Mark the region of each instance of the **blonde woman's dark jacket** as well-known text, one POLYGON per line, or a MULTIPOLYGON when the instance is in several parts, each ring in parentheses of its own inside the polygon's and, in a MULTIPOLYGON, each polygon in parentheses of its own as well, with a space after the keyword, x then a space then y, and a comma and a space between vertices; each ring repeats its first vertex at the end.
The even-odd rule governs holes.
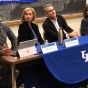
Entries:
MULTIPOLYGON (((20 42, 34 39, 34 37, 33 32, 32 32, 30 27, 27 22, 23 22, 23 23, 19 25, 18 36, 18 45, 19 43, 20 42)), ((31 23, 31 26, 35 33, 37 37, 39 43, 41 44, 45 43, 44 42, 39 31, 38 25, 33 23, 31 23)))

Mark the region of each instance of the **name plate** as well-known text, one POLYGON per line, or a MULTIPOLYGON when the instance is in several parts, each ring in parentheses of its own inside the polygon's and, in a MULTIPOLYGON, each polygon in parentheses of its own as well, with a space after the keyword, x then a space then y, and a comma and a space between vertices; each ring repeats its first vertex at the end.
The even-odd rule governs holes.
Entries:
POLYGON ((19 56, 22 57, 23 57, 35 54, 37 53, 35 46, 31 46, 33 47, 22 48, 24 49, 18 49, 19 56))
POLYGON ((56 43, 57 42, 52 42, 54 43, 48 43, 47 45, 43 44, 45 45, 41 45, 41 47, 43 54, 55 51, 59 50, 58 49, 56 43))
POLYGON ((79 43, 78 38, 68 38, 70 39, 65 39, 64 41, 65 47, 69 47, 77 45, 79 45, 79 43))

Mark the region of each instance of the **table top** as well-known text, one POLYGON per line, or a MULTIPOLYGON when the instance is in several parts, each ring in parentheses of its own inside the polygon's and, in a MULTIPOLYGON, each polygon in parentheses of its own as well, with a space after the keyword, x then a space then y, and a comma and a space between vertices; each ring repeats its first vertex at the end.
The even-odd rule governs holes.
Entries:
POLYGON ((17 64, 29 61, 41 58, 41 56, 36 54, 34 55, 30 55, 22 58, 18 57, 8 56, 4 56, 0 57, 0 62, 1 62, 9 64, 17 64))
MULTIPOLYGON (((42 57, 42 56, 38 54, 35 54, 35 55, 30 55, 22 58, 19 57, 13 57, 13 56, 2 56, 2 57, 0 57, 0 62, 3 62, 8 64, 19 64, 19 63, 22 63, 28 61, 34 60, 42 57)), ((82 41, 81 41, 81 44, 86 44, 88 41, 84 39, 84 37, 81 37, 81 39, 82 41), (83 38, 83 39, 82 38, 83 38), (84 41, 85 41, 85 42, 84 41)), ((63 46, 62 45, 59 45, 59 49, 58 49, 60 51, 60 50, 67 49, 63 46)), ((85 36, 85 37, 88 37, 88 36, 85 36)), ((86 38, 87 39, 87 38, 86 38)))

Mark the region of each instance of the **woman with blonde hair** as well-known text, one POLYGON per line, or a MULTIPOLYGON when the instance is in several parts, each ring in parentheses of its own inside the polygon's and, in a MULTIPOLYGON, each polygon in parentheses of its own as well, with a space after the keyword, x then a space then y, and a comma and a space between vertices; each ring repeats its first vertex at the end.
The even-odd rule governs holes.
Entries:
POLYGON ((32 22, 35 20, 36 16, 35 10, 34 9, 29 7, 30 8, 25 8, 23 11, 21 18, 21 22, 23 22, 19 25, 18 36, 18 44, 20 42, 29 40, 34 39, 36 38, 40 44, 43 44, 44 42, 39 31, 38 25, 32 22))
MULTIPOLYGON (((18 44, 23 41, 32 40, 33 39, 37 39, 37 44, 43 44, 44 42, 39 31, 38 25, 33 22, 34 21, 36 17, 36 13, 34 9, 29 7, 30 8, 25 8, 23 11, 21 18, 21 24, 19 25, 18 34, 18 44)), ((28 78, 27 88, 32 88, 33 87, 37 88, 41 88, 40 85, 40 83, 38 77, 38 75, 39 77, 38 72, 40 65, 42 59, 40 59, 36 60, 29 62, 25 63, 28 64, 28 65, 21 69, 20 70, 21 73, 19 74, 18 79, 20 77, 21 78, 20 81, 21 81, 25 83, 25 79, 26 81, 28 78), (26 80, 25 78, 26 75, 26 80)), ((18 81, 17 79, 17 83, 19 83, 19 79, 18 81)), ((26 88, 26 86, 24 87, 26 88)))

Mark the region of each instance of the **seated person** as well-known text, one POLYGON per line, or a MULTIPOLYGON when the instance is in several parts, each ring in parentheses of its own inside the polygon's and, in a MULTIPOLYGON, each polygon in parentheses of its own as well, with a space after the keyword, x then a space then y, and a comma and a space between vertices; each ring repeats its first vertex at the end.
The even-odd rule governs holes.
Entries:
POLYGON ((40 44, 43 44, 44 42, 39 31, 38 25, 32 22, 35 20, 36 14, 34 9, 32 8, 25 8, 22 14, 21 22, 23 22, 19 25, 18 36, 18 45, 19 43, 20 42, 34 39, 37 39, 40 44))
MULTIPOLYGON (((83 36, 88 35, 88 4, 86 4, 84 8, 83 15, 83 19, 81 21, 80 33, 82 37, 83 36)), ((84 86, 87 86, 88 84, 88 79, 84 81, 79 83, 79 84, 84 87, 87 88, 84 86)))
POLYGON ((81 21, 81 24, 80 33, 82 36, 87 35, 88 35, 88 4, 86 4, 84 9, 83 16, 84 17, 81 21))
POLYGON ((56 11, 52 5, 53 4, 47 4, 46 6, 45 4, 44 10, 45 14, 47 17, 45 21, 44 21, 42 26, 43 26, 44 31, 45 35, 44 33, 46 40, 48 40, 48 42, 54 42, 58 40, 58 32, 60 27, 62 27, 63 35, 64 40, 66 38, 66 34, 64 33, 64 29, 66 31, 69 37, 77 37, 78 35, 78 33, 76 32, 68 26, 64 18, 60 15, 56 15, 56 11))
MULTIPOLYGON (((13 51, 17 50, 17 42, 16 37, 9 27, 5 24, 1 22, 1 15, 0 17, 0 56, 8 56, 12 55, 13 51), (11 42, 12 47, 10 48, 12 49, 9 49, 7 43, 6 44, 7 40, 7 36, 11 42)), ((11 88, 11 81, 12 83, 11 78, 11 70, 6 68, 2 66, 0 66, 0 75, 2 78, 2 84, 3 88, 11 88)))
MULTIPOLYGON (((37 39, 37 41, 38 39, 37 44, 43 44, 44 42, 39 31, 39 28, 37 24, 33 23, 33 21, 34 21, 36 17, 36 13, 34 9, 29 7, 30 8, 25 8, 22 13, 21 20, 22 23, 19 25, 18 34, 18 44, 23 41, 32 40, 33 39, 37 39)), ((22 78, 22 75, 24 76, 25 75, 25 76, 28 75, 29 76, 29 80, 27 76, 27 78, 29 82, 28 87, 29 88, 31 88, 35 86, 36 88, 40 88, 38 76, 36 75, 38 75, 38 71, 40 64, 39 65, 40 62, 37 63, 30 66, 25 67, 27 66, 23 67, 25 68, 20 69, 20 73, 18 77, 19 78, 20 78, 23 80, 19 80, 16 82, 21 81, 19 82, 24 82, 24 80, 22 78), (30 73, 28 74, 23 74, 21 73, 30 73)), ((32 64, 31 62, 29 65, 32 64)))

